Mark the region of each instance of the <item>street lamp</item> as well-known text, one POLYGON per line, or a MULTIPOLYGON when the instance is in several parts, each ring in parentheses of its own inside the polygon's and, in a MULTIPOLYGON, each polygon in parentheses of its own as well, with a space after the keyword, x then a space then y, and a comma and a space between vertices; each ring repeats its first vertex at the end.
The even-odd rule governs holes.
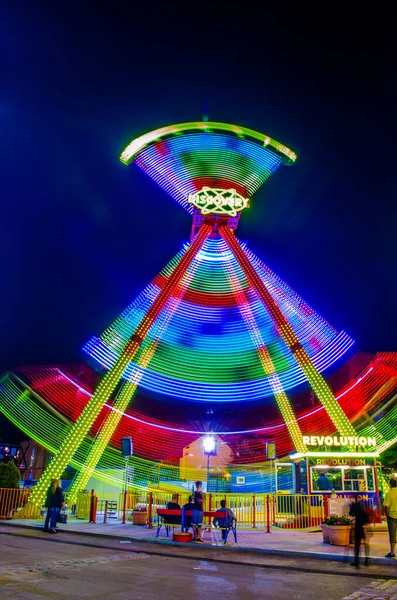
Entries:
POLYGON ((218 454, 218 445, 217 438, 210 434, 209 434, 204 437, 202 441, 203 451, 207 456, 207 492, 209 491, 210 461, 210 456, 212 455, 214 456, 218 454))

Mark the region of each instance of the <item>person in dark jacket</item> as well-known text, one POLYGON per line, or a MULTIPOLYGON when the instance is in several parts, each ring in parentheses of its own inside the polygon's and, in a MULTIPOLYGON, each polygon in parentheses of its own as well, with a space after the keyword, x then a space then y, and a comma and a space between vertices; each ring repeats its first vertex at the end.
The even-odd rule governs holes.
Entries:
POLYGON ((366 512, 362 503, 362 496, 357 495, 354 502, 351 504, 349 514, 355 519, 354 532, 354 538, 355 542, 354 549, 354 560, 352 565, 359 569, 360 551, 361 541, 364 540, 365 548, 365 566, 368 566, 369 562, 369 542, 365 526, 369 524, 370 520, 367 512, 366 512))
POLYGON ((54 479, 48 497, 48 505, 50 513, 50 533, 57 533, 56 527, 58 516, 61 510, 63 510, 65 506, 64 496, 63 491, 61 487, 59 479, 54 479))
MULTIPOLYGON (((173 493, 172 500, 167 503, 167 509, 170 510, 181 510, 181 508, 178 502, 178 495, 173 493)), ((168 524, 174 524, 172 525, 180 524, 181 522, 181 516, 175 515, 164 516, 164 522, 168 524)))
POLYGON ((44 527, 44 531, 49 533, 50 529, 50 513, 49 502, 49 498, 51 494, 51 489, 55 479, 51 479, 51 482, 47 490, 45 503, 44 505, 46 509, 46 517, 44 527))

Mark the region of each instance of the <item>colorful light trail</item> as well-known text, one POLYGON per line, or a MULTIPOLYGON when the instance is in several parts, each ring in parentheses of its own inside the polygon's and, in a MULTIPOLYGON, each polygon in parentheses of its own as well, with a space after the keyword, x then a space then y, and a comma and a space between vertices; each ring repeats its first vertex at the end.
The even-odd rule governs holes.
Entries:
MULTIPOLYGON (((395 439, 397 384, 397 356, 390 354, 377 355, 355 376, 334 392, 326 377, 331 370, 338 370, 352 355, 354 342, 345 331, 338 331, 237 239, 234 233, 242 210, 254 209, 253 195, 280 166, 293 164, 297 155, 274 139, 247 128, 212 122, 192 122, 161 128, 133 140, 120 156, 125 165, 134 162, 193 216, 193 237, 100 337, 92 337, 83 349, 89 363, 100 373, 98 385, 82 380, 71 370, 53 367, 20 370, 3 377, 0 382, 0 410, 35 440, 55 455, 30 497, 34 505, 40 507, 51 478, 58 477, 69 463, 79 471, 70 491, 72 501, 93 475, 120 484, 124 463, 118 449, 122 437, 131 436, 134 441, 134 486, 144 488, 159 485, 162 470, 177 481, 182 475, 176 464, 187 446, 209 431, 207 427, 192 426, 180 419, 158 418, 132 406, 132 400, 142 392, 156 393, 151 405, 170 398, 169 412, 179 412, 170 407, 179 406, 199 423, 207 403, 233 415, 229 429, 218 423, 216 438, 229 446, 232 458, 228 470, 265 460, 266 441, 275 441, 280 455, 296 452, 307 455, 307 439, 369 439, 384 448, 395 439), (298 410, 297 397, 310 387, 314 391, 313 406, 298 410), (246 406, 256 402, 252 420, 246 406), (268 417, 277 408, 281 418, 268 417), (383 405, 388 407, 388 413, 378 412, 383 405), (252 423, 261 410, 260 422, 252 423)), ((361 453, 360 448, 352 448, 352 457, 361 453)), ((184 476, 195 473, 184 468, 184 476)))

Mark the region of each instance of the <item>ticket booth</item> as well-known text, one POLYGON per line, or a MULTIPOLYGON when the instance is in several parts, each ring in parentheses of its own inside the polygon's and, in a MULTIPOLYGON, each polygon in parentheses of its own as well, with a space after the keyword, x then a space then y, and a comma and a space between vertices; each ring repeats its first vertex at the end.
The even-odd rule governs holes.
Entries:
POLYGON ((309 482, 310 492, 331 493, 333 489, 336 493, 376 493, 377 489, 376 483, 375 462, 375 458, 354 458, 330 456, 326 461, 322 458, 309 458, 309 482))
POLYGON ((354 500, 355 496, 360 495, 364 503, 374 511, 376 520, 380 520, 380 501, 378 483, 378 477, 381 473, 381 466, 375 457, 352 457, 329 453, 328 457, 304 456, 296 463, 299 480, 303 493, 314 494, 322 494, 329 497, 338 497, 348 502, 354 500))

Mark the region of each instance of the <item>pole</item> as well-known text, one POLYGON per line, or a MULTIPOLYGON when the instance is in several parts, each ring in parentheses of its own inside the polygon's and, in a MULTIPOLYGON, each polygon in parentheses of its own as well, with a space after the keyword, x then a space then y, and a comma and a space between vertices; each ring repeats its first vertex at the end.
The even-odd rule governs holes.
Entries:
MULTIPOLYGON (((125 370, 139 350, 153 324, 169 299, 178 288, 188 268, 212 231, 212 226, 204 224, 169 277, 157 296, 124 347, 113 365, 102 379, 99 385, 76 422, 71 428, 59 451, 55 455, 32 492, 30 499, 31 503, 41 506, 52 478, 58 478, 66 467, 79 447, 100 413, 105 403, 114 391, 123 376, 125 370)), ((89 469, 84 469, 88 473, 89 469)))
POLYGON ((96 524, 97 512, 98 501, 98 497, 96 496, 94 496, 93 499, 93 514, 92 523, 95 524, 96 524))
POLYGON ((153 499, 153 492, 150 492, 149 494, 149 498, 148 517, 148 527, 150 530, 153 526, 152 521, 152 517, 153 499))
POLYGON ((209 492, 209 482, 210 464, 210 455, 208 452, 207 457, 207 492, 209 492))
MULTIPOLYGON (((376 517, 376 522, 381 522, 381 504, 379 490, 379 482, 376 463, 376 460, 374 460, 374 466, 372 467, 374 470, 374 479, 376 495, 377 506, 376 517)), ((367 487, 368 490, 368 483, 366 483, 367 487)), ((368 474, 365 476, 368 477, 368 474)))
POLYGON ((304 373, 306 378, 317 397, 324 407, 331 420, 341 435, 346 436, 356 436, 355 430, 335 398, 327 382, 314 365, 306 351, 303 347, 291 326, 267 288, 265 283, 257 272, 248 256, 239 243, 231 229, 223 224, 219 229, 219 233, 236 258, 249 283, 256 292, 260 301, 271 317, 279 334, 285 342, 296 361, 304 373))
POLYGON ((125 472, 124 489, 124 493, 126 493, 128 489, 128 463, 130 458, 129 456, 125 456, 125 472))
POLYGON ((89 522, 94 522, 94 489, 91 490, 90 505, 89 518, 89 522))
POLYGON ((122 520, 122 524, 126 524, 126 512, 127 496, 127 492, 125 489, 123 496, 123 507, 122 520))
POLYGON ((270 507, 269 494, 267 494, 266 497, 266 533, 271 533, 270 520, 270 507))

